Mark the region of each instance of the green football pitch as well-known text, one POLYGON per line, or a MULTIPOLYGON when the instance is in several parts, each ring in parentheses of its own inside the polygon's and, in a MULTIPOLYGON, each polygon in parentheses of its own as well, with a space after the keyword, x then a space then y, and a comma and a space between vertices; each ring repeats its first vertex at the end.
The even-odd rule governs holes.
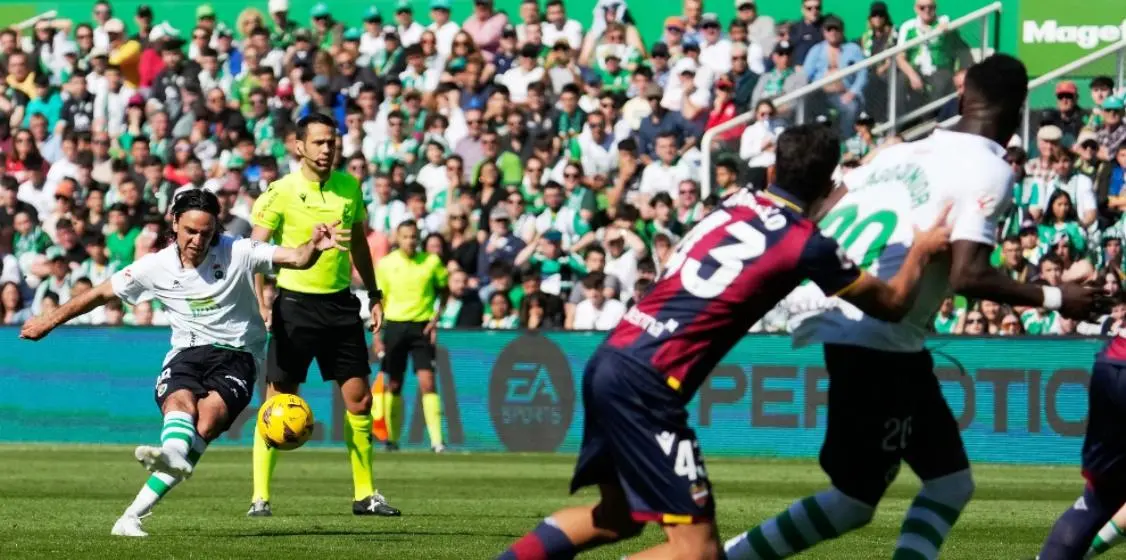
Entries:
MULTIPOLYGON (((573 457, 562 455, 450 454, 397 453, 376 455, 377 484, 390 502, 404 511, 402 518, 359 518, 352 516, 350 472, 344 450, 300 450, 282 455, 275 475, 272 518, 246 518, 251 486, 249 450, 216 448, 206 453, 194 477, 173 491, 145 523, 149 539, 122 539, 108 535, 114 522, 147 477, 126 447, 0 445, 0 558, 197 558, 201 559, 298 558, 490 559, 556 508, 591 501, 591 492, 568 498, 567 488, 573 457)), ((943 558, 975 560, 1032 558, 1056 516, 1073 502, 1083 486, 1076 468, 976 466, 977 495, 943 548, 943 558)), ((826 481, 815 462, 713 459, 707 464, 715 489, 722 537, 726 538, 780 511, 795 499, 825 487, 826 481)), ((873 523, 866 529, 815 549, 801 558, 870 560, 890 557, 901 516, 919 482, 906 471, 889 492, 873 523)), ((590 558, 617 558, 659 541, 659 531, 651 526, 640 538, 585 555, 590 558)), ((1126 552, 1106 556, 1126 558, 1126 552)))

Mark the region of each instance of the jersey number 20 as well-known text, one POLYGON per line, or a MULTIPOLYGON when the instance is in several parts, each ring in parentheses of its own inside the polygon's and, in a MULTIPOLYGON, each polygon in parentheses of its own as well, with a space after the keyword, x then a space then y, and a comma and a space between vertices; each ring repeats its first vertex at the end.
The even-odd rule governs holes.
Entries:
POLYGON ((766 247, 765 235, 745 221, 730 222, 731 216, 725 211, 719 210, 709 215, 692 229, 688 236, 683 239, 676 253, 670 258, 664 278, 672 278, 679 273, 684 289, 694 296, 706 299, 717 297, 738 277, 747 261, 762 255, 766 247), (715 260, 718 266, 707 278, 701 277, 702 261, 687 255, 704 236, 726 224, 725 231, 738 242, 717 247, 708 252, 708 257, 715 260))

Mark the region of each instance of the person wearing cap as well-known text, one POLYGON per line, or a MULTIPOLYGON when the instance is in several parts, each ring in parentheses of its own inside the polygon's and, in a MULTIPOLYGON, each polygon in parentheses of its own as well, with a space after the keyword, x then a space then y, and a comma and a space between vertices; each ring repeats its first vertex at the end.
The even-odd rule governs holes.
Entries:
POLYGON ((1057 125, 1063 133, 1062 146, 1069 147, 1075 143, 1084 124, 1088 119, 1089 112, 1080 107, 1078 101, 1078 89, 1074 82, 1067 80, 1058 83, 1055 89, 1056 101, 1056 107, 1041 112, 1041 123, 1057 125))
POLYGON ((121 20, 114 18, 106 23, 105 29, 109 39, 109 51, 108 64, 120 67, 126 85, 131 88, 137 88, 140 82, 139 67, 141 52, 141 46, 139 42, 126 37, 124 24, 121 20))
POLYGON ((487 61, 491 62, 500 45, 500 39, 503 30, 508 23, 508 18, 506 14, 496 11, 493 4, 493 0, 474 0, 473 14, 462 24, 462 29, 471 36, 474 42, 483 53, 487 61))
MULTIPOLYGON (((770 100, 799 89, 809 82, 803 70, 794 68, 794 47, 787 41, 779 41, 775 46, 770 57, 774 67, 761 76, 755 85, 751 98, 751 106, 756 106, 761 100, 770 100)), ((780 112, 784 118, 793 113, 794 107, 787 107, 780 112)))
POLYGON ((764 54, 771 52, 778 38, 775 20, 769 16, 759 14, 755 0, 735 0, 736 20, 746 25, 750 42, 756 44, 764 54))
POLYGON ((1126 110, 1126 95, 1108 97, 1102 104, 1103 125, 1096 132, 1096 138, 1100 146, 1098 158, 1104 161, 1109 161, 1114 158, 1119 148, 1126 144, 1126 122, 1124 122, 1124 110, 1126 110))
POLYGON ((731 70, 732 42, 723 36, 718 16, 714 13, 709 12, 702 15, 700 22, 700 33, 701 37, 699 62, 711 71, 713 75, 725 74, 731 70))
POLYGON ((446 60, 450 59, 454 39, 461 27, 450 19, 450 0, 429 0, 431 23, 426 27, 435 34, 437 51, 441 59, 446 60))
POLYGON ((683 56, 682 46, 685 40, 686 25, 683 18, 679 16, 669 16, 664 21, 663 29, 659 44, 665 45, 667 56, 676 61, 683 56))
MULTIPOLYGON (((846 41, 843 21, 835 15, 828 15, 822 19, 822 32, 824 39, 809 50, 802 64, 802 69, 811 83, 828 75, 863 61, 864 56, 858 44, 846 41)), ((821 91, 828 106, 837 112, 837 120, 841 136, 846 138, 852 133, 856 116, 863 104, 863 94, 868 78, 868 69, 863 69, 839 81, 824 86, 821 91)))
POLYGON ((137 41, 144 47, 142 48, 147 48, 150 39, 149 36, 154 28, 153 19, 153 10, 148 4, 142 4, 135 10, 134 21, 138 31, 130 38, 137 41))
POLYGON ((289 18, 289 0, 269 0, 268 5, 268 10, 272 23, 270 37, 270 43, 280 49, 284 50, 293 44, 294 39, 293 35, 299 27, 296 21, 289 18))
POLYGON ((425 28, 413 19, 413 11, 411 5, 411 0, 399 0, 396 7, 395 16, 397 33, 403 46, 409 47, 418 43, 425 28))
POLYGON ((1052 157, 1057 150, 1061 149, 1062 132, 1060 128, 1054 125, 1041 126, 1037 133, 1036 142, 1038 157, 1029 160, 1025 167, 1026 181, 1044 188, 1056 178, 1051 164, 1052 157))

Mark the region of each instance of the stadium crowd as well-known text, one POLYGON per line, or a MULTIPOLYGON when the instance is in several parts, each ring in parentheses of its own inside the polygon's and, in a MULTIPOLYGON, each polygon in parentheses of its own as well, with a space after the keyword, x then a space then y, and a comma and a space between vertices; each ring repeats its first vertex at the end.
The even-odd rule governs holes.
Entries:
MULTIPOLYGON (((870 17, 848 35, 842 19, 822 12, 821 0, 801 0, 802 19, 783 23, 758 12, 754 0, 735 0, 735 19, 722 22, 698 0, 683 0, 683 15, 666 18, 659 42, 645 43, 624 0, 598 0, 589 26, 578 23, 561 0, 524 0, 517 14, 499 13, 490 0, 478 0, 466 21, 451 21, 449 0, 430 0, 428 26, 418 21, 408 1, 390 14, 371 7, 355 28, 339 21, 323 2, 304 15, 290 12, 287 0, 269 0, 267 15, 249 7, 233 22, 219 22, 211 5, 199 5, 194 29, 175 29, 147 5, 137 9, 128 28, 107 0, 98 0, 88 22, 39 19, 30 30, 0 30, 0 67, 6 87, 0 94, 0 308, 4 325, 18 324, 68 300, 165 243, 170 202, 182 189, 209 188, 220 196, 224 233, 249 237, 254 202, 273 180, 297 168, 294 122, 312 111, 326 112, 340 125, 338 166, 363 184, 374 262, 392 249, 395 226, 407 220, 418 223, 424 250, 442 256, 452 274, 440 327, 610 329, 659 276, 679 239, 726 195, 746 185, 760 189, 769 181, 774 139, 795 117, 794 107, 775 107, 771 100, 947 22, 933 0, 916 0, 914 18, 895 26, 883 1, 871 3, 870 17), (755 121, 721 134, 715 146, 700 146, 703 132, 750 110, 755 121), (717 154, 711 192, 701 191, 701 149, 717 154)), ((1114 294, 1123 293, 1126 144, 1122 94, 1110 78, 1096 78, 1086 92, 1065 81, 1056 88, 1057 105, 1038 116, 1033 154, 1012 146, 1006 155, 1016 174, 1013 211, 1005 222, 995 264, 1026 282, 1096 281, 1114 294)), ((806 114, 840 128, 843 176, 899 137, 874 137, 873 126, 887 118, 889 65, 898 66, 900 107, 918 107, 957 90, 972 50, 953 32, 884 63, 825 86, 806 106, 806 114)), ((1126 319, 1126 302, 1098 324, 1080 326, 1053 313, 950 298, 934 318, 935 331, 950 334, 1056 334, 1112 332, 1126 319)), ((166 325, 160 306, 144 301, 133 307, 107 306, 73 321, 93 325, 166 325)), ((761 331, 785 331, 784 311, 758 325, 761 331)), ((956 102, 940 109, 939 118, 957 114, 956 102)))

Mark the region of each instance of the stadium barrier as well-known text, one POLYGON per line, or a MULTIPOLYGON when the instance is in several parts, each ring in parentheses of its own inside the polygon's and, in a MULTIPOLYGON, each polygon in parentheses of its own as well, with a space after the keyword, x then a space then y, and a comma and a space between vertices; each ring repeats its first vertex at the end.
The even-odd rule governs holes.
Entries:
MULTIPOLYGON (((159 426, 152 388, 169 341, 167 329, 63 328, 39 343, 20 342, 14 329, 0 329, 0 442, 138 443, 157 439, 159 426)), ((992 338, 950 337, 930 341, 943 390, 961 426, 970 456, 977 461, 1034 464, 1076 464, 1086 421, 1086 390, 1090 366, 1103 341, 1089 338, 992 338)), ((600 333, 564 332, 538 334, 514 331, 442 331, 436 367, 450 445, 459 451, 576 452, 582 435, 581 374, 586 361, 604 337, 600 333)), ((690 406, 692 422, 708 455, 798 458, 816 458, 823 437, 828 383, 819 348, 791 349, 789 337, 770 335, 746 336, 710 377, 690 406)), ((311 445, 334 445, 342 441, 343 406, 328 383, 312 382, 303 390, 320 423, 311 445)), ((408 406, 403 441, 405 448, 428 446, 415 383, 408 381, 405 395, 408 406)), ((236 421, 220 444, 247 445, 253 435, 253 406, 236 421)), ((906 426, 888 426, 887 438, 901 437, 906 426)), ((264 382, 259 378, 258 404, 264 382)))

